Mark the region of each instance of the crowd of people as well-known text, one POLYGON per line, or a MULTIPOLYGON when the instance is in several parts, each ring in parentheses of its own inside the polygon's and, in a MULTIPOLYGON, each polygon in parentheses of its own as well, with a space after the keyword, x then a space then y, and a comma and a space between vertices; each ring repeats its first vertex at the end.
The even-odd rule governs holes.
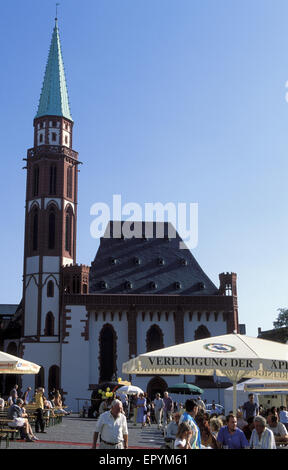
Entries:
POLYGON ((150 400, 145 393, 135 394, 129 403, 129 397, 119 395, 119 399, 112 399, 106 401, 99 413, 93 440, 93 448, 96 448, 98 436, 100 436, 100 448, 128 448, 128 430, 127 421, 130 416, 134 426, 139 423, 142 427, 156 423, 158 429, 162 431, 164 438, 164 444, 161 448, 182 449, 274 449, 280 446, 288 446, 288 412, 286 407, 264 409, 255 402, 253 393, 249 395, 249 399, 238 409, 235 416, 231 410, 226 417, 216 406, 214 402, 208 413, 205 407, 205 403, 200 399, 187 399, 185 405, 175 403, 166 391, 162 397, 158 392, 154 400, 150 400))
MULTIPOLYGON (((50 416, 50 412, 54 416, 58 414, 70 415, 70 411, 63 409, 63 406, 61 394, 59 390, 53 389, 46 397, 45 393, 45 389, 41 387, 36 388, 35 393, 32 395, 32 388, 28 386, 23 394, 19 389, 17 383, 10 392, 10 394, 7 400, 7 418, 11 421, 7 424, 11 428, 17 428, 20 432, 20 436, 28 442, 32 442, 38 440, 38 437, 33 433, 32 428, 29 422, 29 417, 26 409, 28 405, 35 405, 33 412, 35 419, 35 433, 46 433, 45 428, 45 420, 44 416, 50 416)), ((4 410, 5 404, 5 400, 0 397, 0 409, 4 410)))

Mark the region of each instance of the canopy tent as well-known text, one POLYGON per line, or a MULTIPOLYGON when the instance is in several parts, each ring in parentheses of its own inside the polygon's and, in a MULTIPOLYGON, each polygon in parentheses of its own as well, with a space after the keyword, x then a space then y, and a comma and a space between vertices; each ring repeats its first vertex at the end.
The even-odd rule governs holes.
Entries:
POLYGON ((185 343, 142 354, 123 364, 122 369, 123 373, 128 374, 171 375, 216 375, 222 377, 226 377, 233 382, 233 412, 236 413, 237 382, 244 378, 262 378, 288 381, 288 345, 280 343, 238 334, 229 334, 185 343))
POLYGON ((1 351, 0 352, 0 374, 36 374, 40 371, 40 366, 36 364, 1 351))
POLYGON ((178 394, 198 395, 201 395, 203 392, 203 390, 195 385, 194 384, 182 383, 177 383, 168 387, 167 391, 171 393, 178 394))
POLYGON ((279 394, 288 394, 288 382, 284 382, 279 380, 273 380, 275 381, 270 380, 258 379, 251 379, 244 382, 244 391, 246 391, 250 393, 255 392, 259 393, 260 394, 269 394, 269 392, 274 393, 272 392, 279 394))

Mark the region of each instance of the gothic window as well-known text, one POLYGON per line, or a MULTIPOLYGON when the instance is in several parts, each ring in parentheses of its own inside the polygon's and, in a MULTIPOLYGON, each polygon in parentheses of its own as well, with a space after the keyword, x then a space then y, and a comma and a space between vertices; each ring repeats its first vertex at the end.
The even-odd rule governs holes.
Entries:
POLYGON ((48 391, 50 392, 54 389, 59 390, 60 386, 60 371, 59 366, 55 365, 54 365, 49 368, 48 381, 48 391))
POLYGON ((45 328, 44 332, 45 336, 54 336, 54 317, 52 313, 53 312, 48 312, 46 316, 45 323, 45 328))
POLYGON ((67 169, 67 197, 72 198, 72 190, 73 174, 73 170, 72 166, 69 166, 67 169))
POLYGON ((54 282, 51 280, 50 280, 47 285, 47 297, 54 297, 54 282))
POLYGON ((45 373, 44 368, 45 367, 41 366, 39 371, 38 374, 35 374, 35 389, 37 389, 39 387, 44 387, 45 383, 44 382, 45 373))
POLYGON ((65 250, 71 254, 71 245, 72 227, 72 214, 70 210, 69 209, 66 213, 65 224, 65 250))
POLYGON ((99 336, 100 356, 99 360, 100 370, 100 382, 105 381, 111 381, 114 375, 115 377, 117 373, 116 359, 117 361, 117 337, 114 329, 112 325, 106 323, 102 329, 99 336))
POLYGON ((50 172, 49 189, 49 195, 56 194, 57 173, 57 169, 56 165, 51 165, 50 168, 50 172))
POLYGON ((72 287, 73 293, 80 293, 80 281, 79 276, 73 276, 72 287))
POLYGON ((32 219, 32 247, 33 251, 36 251, 38 248, 38 211, 36 208, 33 212, 32 219))
POLYGON ((209 331, 206 326, 202 325, 201 324, 195 332, 195 334, 194 339, 197 340, 203 339, 211 337, 211 335, 209 331))
POLYGON ((51 208, 49 212, 49 216, 48 220, 49 224, 48 229, 48 249, 53 249, 55 248, 56 232, 56 217, 54 208, 51 208))
POLYGON ((153 351, 164 347, 163 337, 163 333, 161 329, 156 325, 152 325, 147 332, 146 337, 146 348, 147 352, 153 351))
POLYGON ((39 190, 39 166, 37 165, 35 165, 33 169, 33 188, 32 192, 33 196, 38 196, 39 190))

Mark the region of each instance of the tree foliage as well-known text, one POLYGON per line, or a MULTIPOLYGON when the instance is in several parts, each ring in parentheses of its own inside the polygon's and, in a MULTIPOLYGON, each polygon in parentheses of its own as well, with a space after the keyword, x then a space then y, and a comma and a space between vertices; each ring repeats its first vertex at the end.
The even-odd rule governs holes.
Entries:
POLYGON ((277 319, 273 323, 274 328, 288 327, 288 309, 286 308, 280 308, 276 311, 280 312, 278 315, 277 319))

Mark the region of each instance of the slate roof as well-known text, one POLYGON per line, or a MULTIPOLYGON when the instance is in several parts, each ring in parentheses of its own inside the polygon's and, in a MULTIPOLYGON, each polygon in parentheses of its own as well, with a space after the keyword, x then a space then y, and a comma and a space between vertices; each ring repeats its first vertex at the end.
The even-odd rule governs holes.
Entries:
POLYGON ((179 249, 179 243, 183 240, 175 230, 175 238, 169 236, 174 229, 170 223, 164 222, 148 222, 148 229, 154 232, 145 240, 144 222, 134 222, 130 229, 137 231, 137 238, 105 238, 115 228, 120 237, 122 222, 118 221, 110 221, 106 229, 105 234, 100 240, 100 245, 90 270, 90 293, 113 294, 150 294, 203 296, 204 295, 218 295, 219 291, 213 283, 204 272, 189 249, 179 249), (163 231, 164 238, 156 238, 156 230, 163 231))
POLYGON ((6 316, 11 316, 15 314, 17 309, 19 305, 20 304, 0 304, 0 313, 1 317, 2 315, 6 316))
POLYGON ((49 52, 40 99, 36 118, 49 115, 56 116, 61 116, 67 118, 72 121, 69 105, 68 95, 65 76, 64 66, 62 57, 60 39, 57 21, 56 20, 49 52))

